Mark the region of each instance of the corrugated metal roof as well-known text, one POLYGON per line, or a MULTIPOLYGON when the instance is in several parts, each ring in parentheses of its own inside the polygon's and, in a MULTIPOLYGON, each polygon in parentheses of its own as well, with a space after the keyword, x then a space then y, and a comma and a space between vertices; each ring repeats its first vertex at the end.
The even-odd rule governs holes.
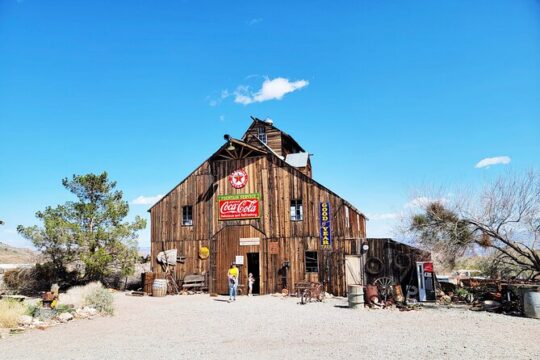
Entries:
POLYGON ((308 164, 309 155, 306 151, 301 153, 296 153, 288 154, 286 157, 285 161, 290 165, 294 167, 299 168, 306 167, 308 164))

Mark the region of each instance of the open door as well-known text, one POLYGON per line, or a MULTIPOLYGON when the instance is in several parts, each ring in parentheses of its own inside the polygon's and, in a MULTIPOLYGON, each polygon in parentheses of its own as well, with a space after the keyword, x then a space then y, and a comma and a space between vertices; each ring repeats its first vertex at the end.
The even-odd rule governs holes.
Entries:
MULTIPOLYGON (((260 292, 260 274, 259 253, 257 252, 253 253, 247 253, 247 268, 248 274, 252 272, 254 279, 255 277, 255 281, 253 285, 253 294, 259 294, 260 292)), ((246 282, 246 289, 248 289, 248 285, 246 282)))

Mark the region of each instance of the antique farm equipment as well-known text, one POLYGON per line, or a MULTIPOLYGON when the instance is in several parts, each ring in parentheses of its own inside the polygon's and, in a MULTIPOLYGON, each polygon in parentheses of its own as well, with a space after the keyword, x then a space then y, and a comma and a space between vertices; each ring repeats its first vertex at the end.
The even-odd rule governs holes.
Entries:
POLYGON ((317 301, 321 302, 324 300, 325 296, 325 292, 322 284, 318 283, 311 283, 309 288, 305 289, 302 294, 301 300, 301 304, 305 304, 310 302, 313 301, 317 301))
POLYGON ((154 279, 152 287, 152 295, 155 297, 162 297, 166 295, 167 293, 167 282, 169 282, 165 279, 154 279))
POLYGON ((386 302, 388 298, 392 296, 393 292, 393 287, 394 283, 392 279, 388 277, 381 277, 374 281, 374 285, 376 285, 378 289, 379 293, 385 302, 386 302))
POLYGON ((357 308, 360 306, 364 304, 364 295, 363 286, 359 285, 348 285, 348 295, 347 293, 348 300, 348 304, 350 308, 357 308))

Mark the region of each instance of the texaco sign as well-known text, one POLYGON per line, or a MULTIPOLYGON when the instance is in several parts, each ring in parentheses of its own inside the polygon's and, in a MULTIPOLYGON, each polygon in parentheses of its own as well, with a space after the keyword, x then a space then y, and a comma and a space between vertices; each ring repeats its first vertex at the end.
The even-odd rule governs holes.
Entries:
POLYGON ((241 169, 239 169, 234 171, 229 175, 228 179, 231 185, 236 189, 240 189, 244 187, 247 183, 248 179, 248 175, 245 170, 241 169))

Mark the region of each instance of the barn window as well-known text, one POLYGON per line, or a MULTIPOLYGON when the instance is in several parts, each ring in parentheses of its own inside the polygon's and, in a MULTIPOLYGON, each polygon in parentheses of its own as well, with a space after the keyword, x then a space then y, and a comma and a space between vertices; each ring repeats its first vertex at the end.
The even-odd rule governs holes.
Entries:
POLYGON ((258 139, 261 141, 265 144, 267 144, 267 136, 265 128, 262 126, 260 127, 258 127, 258 139))
POLYGON ((193 225, 192 210, 192 206, 188 205, 189 206, 183 206, 182 224, 185 226, 191 226, 193 225))
POLYGON ((305 254, 305 271, 306 273, 311 272, 318 272, 318 253, 315 251, 306 251, 305 254))
POLYGON ((297 199, 295 200, 291 200, 290 213, 291 222, 292 221, 299 221, 303 219, 303 212, 302 201, 301 199, 297 199))

